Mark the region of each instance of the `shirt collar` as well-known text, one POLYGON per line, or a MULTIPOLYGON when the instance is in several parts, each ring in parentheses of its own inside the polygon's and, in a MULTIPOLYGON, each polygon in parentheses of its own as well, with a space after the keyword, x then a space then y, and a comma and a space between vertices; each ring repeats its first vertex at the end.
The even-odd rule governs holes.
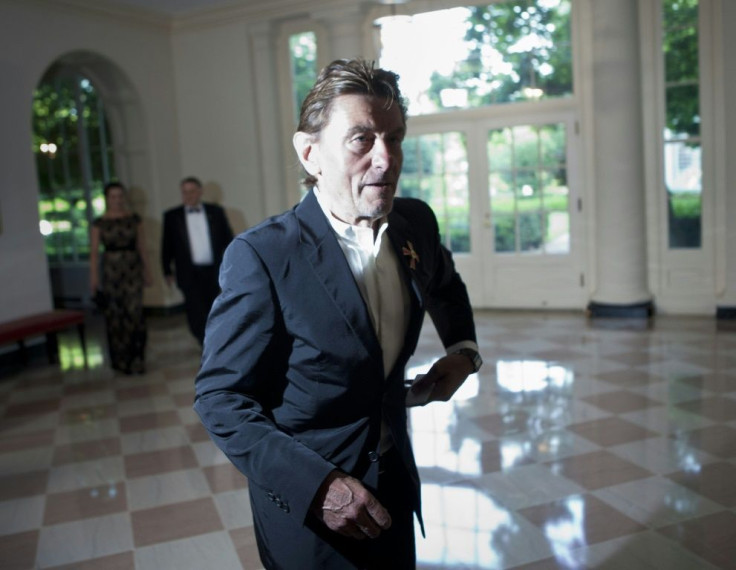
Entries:
POLYGON ((363 250, 376 253, 380 248, 382 237, 388 227, 388 218, 385 216, 379 220, 380 226, 374 237, 374 230, 370 227, 357 226, 349 224, 335 217, 330 210, 326 202, 325 197, 316 186, 312 189, 321 208, 339 239, 341 239, 363 250))

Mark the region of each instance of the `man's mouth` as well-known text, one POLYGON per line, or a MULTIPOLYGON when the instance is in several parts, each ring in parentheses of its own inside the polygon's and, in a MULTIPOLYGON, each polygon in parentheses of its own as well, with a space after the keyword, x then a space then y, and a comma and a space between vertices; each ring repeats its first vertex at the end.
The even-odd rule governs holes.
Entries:
POLYGON ((393 187, 393 182, 387 181, 371 181, 373 182, 368 182, 363 184, 362 186, 365 187, 370 186, 377 187, 381 187, 385 188, 389 187, 393 187))

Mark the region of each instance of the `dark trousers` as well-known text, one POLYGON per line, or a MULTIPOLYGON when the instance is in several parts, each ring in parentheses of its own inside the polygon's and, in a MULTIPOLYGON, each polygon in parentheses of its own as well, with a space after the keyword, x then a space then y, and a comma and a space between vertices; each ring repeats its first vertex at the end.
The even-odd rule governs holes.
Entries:
POLYGON ((208 265, 206 266, 194 266, 188 283, 182 290, 184 297, 186 314, 189 328, 194 337, 203 345, 206 322, 213 303, 220 292, 218 277, 219 272, 217 265, 208 265))
POLYGON ((392 526, 375 539, 357 540, 339 535, 326 527, 323 522, 311 517, 305 528, 279 536, 264 536, 256 511, 254 519, 256 535, 260 556, 265 568, 271 570, 413 570, 416 566, 414 516, 410 498, 415 495, 408 475, 398 453, 392 450, 386 453, 382 460, 378 489, 369 489, 389 512, 392 518, 392 526))

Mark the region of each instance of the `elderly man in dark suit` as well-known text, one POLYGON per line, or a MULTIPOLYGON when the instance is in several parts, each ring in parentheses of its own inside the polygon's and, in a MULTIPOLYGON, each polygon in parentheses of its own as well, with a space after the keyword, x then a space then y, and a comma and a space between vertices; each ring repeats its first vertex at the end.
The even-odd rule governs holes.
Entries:
POLYGON ((406 131, 406 109, 398 91, 397 76, 361 60, 337 60, 324 69, 304 103, 294 145, 312 187, 300 205, 238 236, 228 248, 221 269, 222 292, 214 304, 207 327, 202 366, 195 383, 195 408, 212 438, 248 480, 258 550, 266 569, 407 569, 415 567, 414 513, 421 523, 420 484, 407 429, 407 402, 448 401, 470 373, 480 368, 473 318, 466 289, 439 237, 438 224, 431 209, 419 200, 394 198, 402 163, 402 140, 406 131), (403 371, 417 344, 425 311, 431 316, 447 352, 407 393, 403 371))
POLYGON ((183 205, 167 210, 163 218, 163 227, 161 253, 163 272, 170 287, 175 282, 184 295, 185 309, 190 330, 202 345, 207 317, 214 300, 219 293, 218 274, 224 251, 233 238, 233 233, 224 211, 219 205, 201 202, 202 184, 196 177, 186 177, 180 184, 183 205))

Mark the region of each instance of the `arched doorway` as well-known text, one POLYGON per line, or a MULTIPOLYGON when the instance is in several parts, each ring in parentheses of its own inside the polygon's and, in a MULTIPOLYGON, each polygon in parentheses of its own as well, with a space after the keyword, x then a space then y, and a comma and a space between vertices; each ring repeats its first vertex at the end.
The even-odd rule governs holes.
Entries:
POLYGON ((47 68, 35 90, 32 115, 33 145, 38 176, 40 229, 44 237, 54 304, 61 307, 77 307, 90 305, 88 269, 89 251, 89 225, 104 209, 102 190, 106 182, 113 179, 130 180, 131 171, 141 172, 140 165, 131 164, 131 148, 135 146, 139 153, 144 140, 142 115, 136 94, 123 72, 112 61, 92 52, 74 52, 59 58, 47 68))

